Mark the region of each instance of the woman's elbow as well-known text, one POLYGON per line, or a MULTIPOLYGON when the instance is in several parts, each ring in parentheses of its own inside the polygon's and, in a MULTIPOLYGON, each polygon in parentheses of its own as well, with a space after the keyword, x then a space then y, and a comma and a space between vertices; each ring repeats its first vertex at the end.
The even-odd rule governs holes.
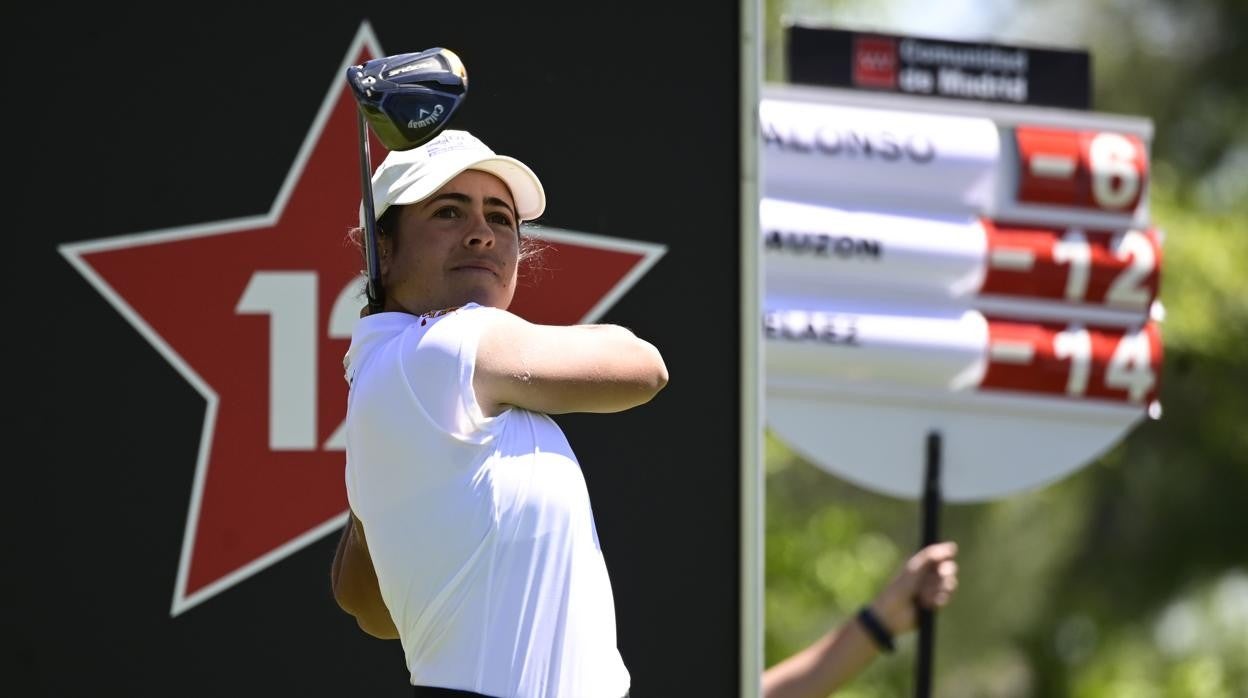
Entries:
POLYGON ((602 412, 617 412, 627 410, 647 404, 668 384, 669 376, 665 363, 655 348, 647 343, 641 342, 636 348, 636 353, 629 356, 627 365, 620 368, 614 376, 604 381, 600 379, 581 384, 586 391, 582 394, 593 406, 583 406, 579 411, 602 412))
POLYGON ((661 390, 665 388, 669 379, 669 375, 666 366, 660 358, 654 373, 651 385, 652 390, 651 397, 658 394, 661 390))
POLYGON ((640 393, 644 396, 643 403, 648 402, 667 386, 669 379, 669 374, 665 363, 661 355, 655 347, 647 343, 646 346, 650 355, 647 357, 646 370, 642 373, 638 388, 640 393))

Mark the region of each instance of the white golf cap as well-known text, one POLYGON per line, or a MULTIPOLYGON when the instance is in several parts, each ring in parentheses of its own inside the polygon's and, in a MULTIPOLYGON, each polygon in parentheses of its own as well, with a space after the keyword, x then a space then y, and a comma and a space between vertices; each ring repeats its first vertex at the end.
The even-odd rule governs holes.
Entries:
MULTIPOLYGON (((516 213, 521 221, 533 220, 542 214, 546 205, 542 183, 528 166, 514 158, 497 154, 469 132, 460 130, 446 130, 420 147, 389 153, 373 174, 372 181, 375 217, 379 219, 389 206, 417 203, 432 195, 454 177, 468 169, 481 170, 499 177, 510 189, 516 208, 516 213)), ((364 207, 361 201, 360 212, 361 226, 364 221, 364 207)))

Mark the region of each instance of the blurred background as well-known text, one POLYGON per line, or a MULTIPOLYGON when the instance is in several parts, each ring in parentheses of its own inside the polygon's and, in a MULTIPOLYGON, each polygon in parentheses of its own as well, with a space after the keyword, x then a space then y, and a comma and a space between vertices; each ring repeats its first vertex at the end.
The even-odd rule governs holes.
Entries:
MULTIPOLYGON (((1089 50, 1093 68, 1093 111, 1149 117, 1154 123, 1150 209, 1153 223, 1165 233, 1160 296, 1167 313, 1162 328, 1165 350, 1160 392, 1163 416, 1140 424, 1104 456, 1054 484, 986 503, 943 506, 940 537, 958 541, 961 585, 951 606, 937 615, 934 683, 936 696, 1248 697, 1248 273, 1248 22, 1248 3, 1241 0, 1026 0, 925 2, 921 0, 764 0, 766 81, 784 82, 784 26, 787 21, 946 39, 1089 50)), ((769 433, 766 446, 766 663, 770 665, 805 646, 869 601, 919 543, 920 504, 867 492, 811 465, 769 433)), ((897 655, 879 659, 837 695, 857 697, 910 695, 913 691, 916 634, 901 640, 897 655)))

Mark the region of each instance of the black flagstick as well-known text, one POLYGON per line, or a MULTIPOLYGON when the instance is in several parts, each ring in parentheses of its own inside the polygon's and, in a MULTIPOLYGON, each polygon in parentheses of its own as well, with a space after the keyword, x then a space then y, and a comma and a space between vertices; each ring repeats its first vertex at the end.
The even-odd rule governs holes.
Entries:
MULTIPOLYGON (((921 547, 935 543, 939 535, 939 512, 941 505, 940 472, 941 468, 941 434, 937 431, 928 432, 926 444, 926 460, 922 509, 921 547)), ((932 662, 934 647, 934 615, 932 610, 919 605, 916 598, 919 625, 916 688, 916 697, 927 698, 931 695, 932 662)))

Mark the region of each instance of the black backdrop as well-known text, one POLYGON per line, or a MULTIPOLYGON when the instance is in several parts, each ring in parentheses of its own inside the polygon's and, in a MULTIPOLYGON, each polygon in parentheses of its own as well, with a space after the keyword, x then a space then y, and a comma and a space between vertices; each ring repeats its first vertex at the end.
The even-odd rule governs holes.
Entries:
MULTIPOLYGON (((294 5, 170 3, 149 8, 41 3, 6 12, 8 181, 11 252, 5 264, 10 310, 4 423, 10 445, 5 589, 6 665, 0 691, 9 695, 371 695, 408 694, 400 644, 366 637, 332 602, 328 576, 337 530, 175 617, 169 612, 205 412, 205 399, 56 250, 60 244, 264 214, 269 210, 347 49, 366 20, 387 54, 444 45, 459 52, 469 69, 471 91, 453 126, 479 132, 497 151, 521 155, 542 177, 551 200, 543 221, 550 226, 665 244, 667 254, 603 316, 653 340, 665 354, 672 382, 653 403, 618 416, 570 415, 559 419, 582 460, 616 597, 620 649, 633 676, 633 697, 739 695, 739 172, 739 8, 735 2, 489 3, 369 2, 294 5)), ((191 311, 196 288, 168 288, 191 311)))

